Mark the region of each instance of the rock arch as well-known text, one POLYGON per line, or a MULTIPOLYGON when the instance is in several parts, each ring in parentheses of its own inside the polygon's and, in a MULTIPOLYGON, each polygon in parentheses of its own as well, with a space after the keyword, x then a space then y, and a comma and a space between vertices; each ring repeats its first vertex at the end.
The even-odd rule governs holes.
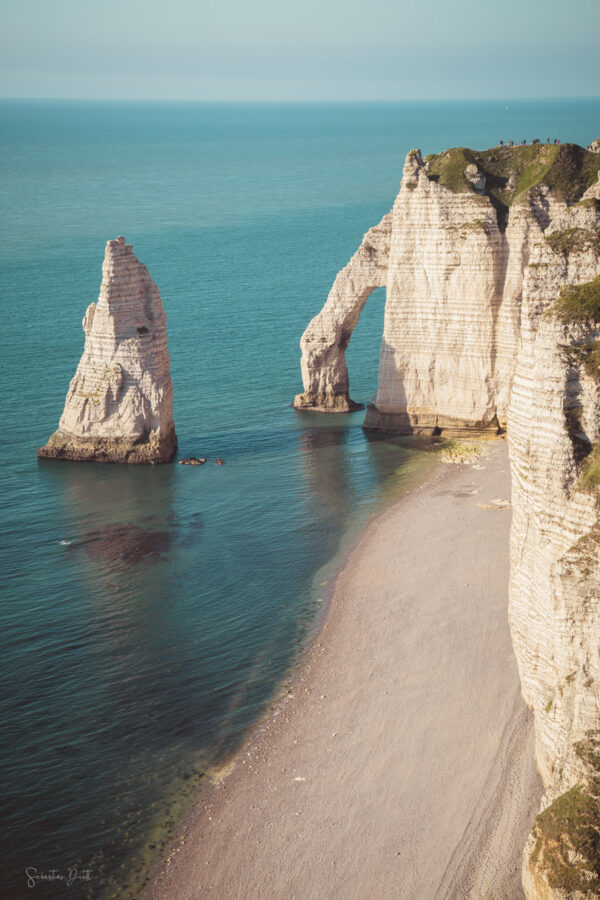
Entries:
POLYGON ((382 218, 381 222, 366 233, 358 249, 346 266, 338 273, 327 300, 320 313, 311 320, 302 337, 300 344, 302 351, 301 366, 304 392, 296 396, 293 404, 295 408, 329 412, 349 412, 363 407, 350 399, 348 374, 345 358, 345 352, 367 299, 375 289, 386 285, 392 218, 390 212, 382 218))

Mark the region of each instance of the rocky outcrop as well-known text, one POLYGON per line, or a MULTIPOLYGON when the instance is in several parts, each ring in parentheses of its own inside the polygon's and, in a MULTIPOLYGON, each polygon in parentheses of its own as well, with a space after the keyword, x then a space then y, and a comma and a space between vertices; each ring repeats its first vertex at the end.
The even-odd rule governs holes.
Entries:
MULTIPOLYGON (((392 231, 387 278, 387 294, 377 393, 367 413, 365 426, 377 430, 428 433, 462 433, 465 429, 496 433, 506 419, 505 375, 515 361, 517 329, 510 330, 511 309, 503 308, 503 284, 509 257, 505 236, 499 226, 497 213, 488 197, 480 195, 480 183, 472 172, 466 174, 478 182, 474 189, 455 194, 428 177, 428 167, 417 150, 407 156, 400 192, 392 210, 392 231)), ((519 285, 506 305, 518 298, 519 285)))
MULTIPOLYGON (((422 159, 419 150, 408 153, 400 191, 390 214, 391 230, 385 280, 387 296, 377 392, 366 414, 365 427, 402 433, 491 434, 507 427, 513 484, 509 616, 525 701, 534 709, 537 762, 547 791, 524 853, 523 882, 527 898, 600 897, 600 432, 600 159, 573 144, 491 149, 480 153, 460 148, 422 159)), ((335 307, 331 307, 320 333, 322 357, 335 342, 335 307)))
POLYGON ((71 382, 58 429, 38 452, 39 458, 151 464, 168 461, 173 457, 177 444, 172 415, 173 391, 170 375, 165 314, 160 295, 145 266, 138 261, 122 236, 107 242, 102 272, 102 280, 98 302, 90 304, 83 319, 85 338, 84 351, 75 375, 71 382))
POLYGON ((336 278, 324 308, 310 323, 301 340, 302 356, 301 364, 304 392, 296 396, 293 404, 296 408, 330 412, 347 412, 363 407, 350 399, 348 375, 345 359, 345 351, 366 301, 375 288, 385 285, 388 262, 391 216, 385 215, 379 224, 368 231, 354 256, 336 278))
POLYGON ((541 239, 551 220, 582 194, 597 170, 586 159, 598 160, 574 145, 542 145, 533 147, 497 148, 480 153, 459 148, 423 160, 418 149, 408 152, 400 190, 391 212, 368 234, 350 263, 339 273, 323 310, 312 320, 301 340, 304 393, 296 398, 294 406, 325 411, 351 408, 344 354, 364 303, 375 286, 385 285, 387 294, 377 392, 366 414, 365 427, 384 431, 456 434, 475 431, 493 435, 506 426, 510 384, 518 347, 523 274, 532 245, 541 239))

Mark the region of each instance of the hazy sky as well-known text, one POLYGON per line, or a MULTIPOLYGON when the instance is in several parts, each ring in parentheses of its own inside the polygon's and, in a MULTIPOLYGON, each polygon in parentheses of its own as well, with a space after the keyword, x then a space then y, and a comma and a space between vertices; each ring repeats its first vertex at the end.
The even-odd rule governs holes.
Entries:
POLYGON ((600 0, 425 0, 295 0, 81 0, 0 0, 0 95, 6 97, 138 98, 147 99, 387 99, 600 96, 600 0))

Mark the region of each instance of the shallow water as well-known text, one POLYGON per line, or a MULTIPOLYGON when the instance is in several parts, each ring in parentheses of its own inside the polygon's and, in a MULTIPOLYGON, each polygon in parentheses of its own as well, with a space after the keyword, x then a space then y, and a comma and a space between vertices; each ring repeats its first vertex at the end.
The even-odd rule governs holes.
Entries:
MULTIPOLYGON (((414 145, 429 153, 457 143, 485 147, 500 139, 552 135, 587 143, 597 136, 600 102, 560 102, 552 104, 424 104, 267 106, 39 103, 1 103, 2 266, 3 503, 2 582, 3 727, 6 751, 2 777, 4 850, 1 893, 7 897, 30 896, 24 868, 65 871, 73 863, 92 867, 92 882, 72 885, 67 896, 136 896, 144 865, 157 857, 185 800, 209 771, 232 753, 264 709, 315 628, 338 561, 370 514, 429 470, 431 455, 408 444, 362 433, 363 413, 337 417, 295 413, 289 404, 300 387, 298 339, 321 306, 335 276, 370 227, 389 209, 398 188, 404 154, 414 145), (207 466, 120 467, 36 461, 35 452, 55 428, 83 345, 81 317, 98 292, 104 242, 123 232, 160 287, 167 314, 180 456, 209 456, 207 466)), ((366 402, 374 393, 385 294, 379 289, 369 300, 347 354, 354 398, 366 402)), ((36 896, 65 894, 61 882, 36 886, 36 896)))

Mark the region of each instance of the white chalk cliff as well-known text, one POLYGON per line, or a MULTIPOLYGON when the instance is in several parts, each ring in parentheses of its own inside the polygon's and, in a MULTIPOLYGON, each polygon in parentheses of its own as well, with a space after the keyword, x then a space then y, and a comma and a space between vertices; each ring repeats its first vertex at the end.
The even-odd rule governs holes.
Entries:
POLYGON ((69 389, 58 429, 38 452, 40 458, 152 464, 167 461, 173 457, 177 444, 173 420, 173 389, 170 375, 165 312, 159 292, 146 267, 138 261, 123 236, 106 244, 99 299, 88 307, 82 324, 85 335, 84 351, 69 389))
POLYGON ((324 308, 310 323, 301 340, 302 355, 301 364, 304 387, 304 392, 294 398, 294 407, 301 409, 313 409, 319 411, 346 412, 362 407, 350 399, 348 375, 345 359, 345 351, 363 308, 370 294, 378 287, 385 286, 387 277, 392 216, 385 215, 380 223, 369 230, 355 254, 347 265, 337 276, 324 308))
POLYGON ((513 488, 509 616, 525 701, 534 709, 537 762, 547 791, 524 853, 523 882, 527 898, 600 897, 600 524, 598 516, 600 485, 600 165, 595 143, 591 152, 571 144, 500 147, 479 153, 459 148, 423 160, 417 149, 407 155, 400 190, 391 212, 367 235, 354 257, 339 274, 323 310, 309 325, 301 341, 304 393, 295 399, 296 407, 335 411, 353 409, 343 354, 370 291, 385 284, 387 296, 377 392, 366 414, 365 427, 384 431, 467 436, 508 432, 513 488))

